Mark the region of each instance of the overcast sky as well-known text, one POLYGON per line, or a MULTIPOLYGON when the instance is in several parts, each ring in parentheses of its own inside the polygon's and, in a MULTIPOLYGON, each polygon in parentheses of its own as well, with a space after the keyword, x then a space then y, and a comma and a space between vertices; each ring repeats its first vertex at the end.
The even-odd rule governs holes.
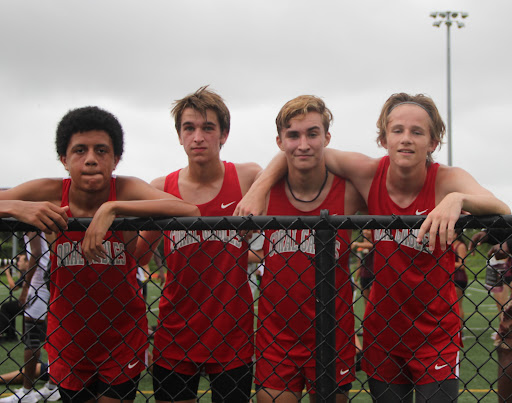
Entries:
MULTIPOLYGON (((232 115, 231 133, 220 157, 235 162, 255 161, 264 167, 275 153, 275 117, 283 103, 298 95, 313 94, 322 97, 334 114, 331 147, 362 152, 375 157, 385 154, 376 145, 376 121, 384 101, 395 92, 424 93, 433 97, 445 120, 447 115, 446 64, 446 27, 434 28, 431 11, 464 11, 470 14, 463 29, 451 28, 452 65, 453 163, 467 170, 482 184, 512 206, 512 185, 509 162, 512 158, 512 1, 508 0, 386 0, 263 0, 255 1, 233 0, 117 0, 0 0, 0 130, 2 141, 2 169, 0 187, 10 187, 33 178, 66 176, 66 172, 57 158, 54 143, 56 124, 69 109, 94 104, 110 111, 120 119, 125 131, 125 153, 116 173, 120 175, 133 175, 149 181, 186 165, 186 157, 178 142, 169 112, 173 101, 207 84, 225 98, 232 115)), ((434 157, 439 163, 448 163, 446 144, 434 157)))

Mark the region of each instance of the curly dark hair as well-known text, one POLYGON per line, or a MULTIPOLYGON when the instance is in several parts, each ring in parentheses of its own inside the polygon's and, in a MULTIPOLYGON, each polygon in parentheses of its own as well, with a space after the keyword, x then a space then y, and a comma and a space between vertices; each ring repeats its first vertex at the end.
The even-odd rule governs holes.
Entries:
POLYGON ((96 130, 105 131, 111 137, 115 155, 121 157, 123 153, 124 143, 124 135, 122 127, 117 118, 109 112, 95 106, 87 106, 71 110, 62 118, 57 127, 55 144, 57 152, 59 156, 65 156, 69 142, 73 134, 96 130))

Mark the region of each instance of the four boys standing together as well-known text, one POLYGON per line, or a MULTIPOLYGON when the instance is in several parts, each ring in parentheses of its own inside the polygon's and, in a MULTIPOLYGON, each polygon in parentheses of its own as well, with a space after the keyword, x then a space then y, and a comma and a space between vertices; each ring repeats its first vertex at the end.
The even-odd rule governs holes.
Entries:
MULTIPOLYGON (((137 263, 144 264, 160 241, 161 234, 109 230, 115 216, 137 216, 318 215, 323 208, 341 216, 360 212, 381 215, 428 215, 420 229, 391 235, 374 231, 376 280, 365 315, 363 367, 367 373, 372 394, 377 401, 409 400, 416 389, 416 400, 454 401, 458 394, 458 351, 461 347, 455 290, 449 280, 453 264, 445 258, 446 245, 454 241, 454 225, 462 211, 474 214, 510 214, 510 209, 461 169, 434 164, 431 155, 443 139, 444 125, 431 98, 397 93, 386 101, 378 122, 380 144, 388 150, 388 156, 377 160, 361 154, 329 150, 331 113, 320 98, 302 95, 284 104, 276 120, 280 153, 264 171, 255 163, 235 164, 220 160, 220 150, 230 134, 230 112, 220 97, 205 87, 176 102, 172 112, 181 144, 188 157, 188 167, 154 180, 152 186, 135 178, 112 175, 123 151, 122 129, 114 115, 93 106, 70 111, 59 124, 56 141, 59 158, 71 175, 69 179, 40 179, 0 193, 0 217, 12 216, 57 236, 53 246, 47 344, 51 377, 57 382, 64 402, 134 400, 140 374, 145 368, 147 347, 145 306, 136 283, 137 263), (94 217, 86 232, 66 232, 68 217, 94 217)), ((209 374, 213 402, 242 402, 250 399, 253 376, 254 332, 252 295, 247 280, 247 254, 250 247, 242 233, 227 231, 167 231, 163 237, 169 271, 160 302, 159 322, 154 337, 154 385, 156 402, 195 402, 201 371, 209 374)), ((315 302, 312 230, 265 231, 265 268, 258 305, 255 382, 258 402, 297 402, 306 387, 315 401, 314 330, 315 302)), ((349 266, 350 233, 340 229, 336 239, 336 344, 337 402, 345 402, 354 376, 354 327, 349 266)))

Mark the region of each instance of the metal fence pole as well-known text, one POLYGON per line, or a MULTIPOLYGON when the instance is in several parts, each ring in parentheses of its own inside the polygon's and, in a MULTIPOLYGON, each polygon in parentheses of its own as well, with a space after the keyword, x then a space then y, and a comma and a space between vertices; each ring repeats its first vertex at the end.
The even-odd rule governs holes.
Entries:
MULTIPOLYGON (((336 325, 335 314, 335 300, 336 296, 335 281, 335 242, 336 230, 315 230, 315 272, 316 282, 315 286, 316 304, 316 381, 317 403, 334 403, 336 396, 336 367, 335 329, 336 325)), ((328 210, 321 210, 321 216, 324 220, 328 219, 328 210)))

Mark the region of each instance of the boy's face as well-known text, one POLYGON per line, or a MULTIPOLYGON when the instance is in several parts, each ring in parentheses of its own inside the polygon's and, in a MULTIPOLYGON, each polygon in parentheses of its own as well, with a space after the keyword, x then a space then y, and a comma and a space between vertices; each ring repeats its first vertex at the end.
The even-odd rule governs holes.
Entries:
POLYGON ((198 111, 192 108, 186 108, 183 112, 181 118, 181 125, 179 133, 180 144, 184 147, 190 161, 201 162, 205 162, 218 157, 221 147, 225 142, 228 136, 227 131, 221 131, 217 115, 213 110, 206 110, 206 117, 198 111))
POLYGON ((95 192, 103 190, 110 185, 111 176, 119 161, 120 157, 114 155, 114 150, 112 141, 109 135, 104 131, 93 130, 86 132, 73 134, 70 139, 67 149, 66 155, 60 157, 61 161, 71 176, 73 184, 83 191, 90 192, 95 192))
POLYGON ((288 127, 284 128, 276 139, 278 145, 281 150, 285 152, 289 168, 293 167, 299 170, 308 170, 316 167, 320 164, 324 164, 324 149, 329 144, 330 138, 330 132, 325 133, 321 114, 317 112, 310 112, 305 115, 300 115, 293 118, 288 122, 288 127))
POLYGON ((23 272, 27 271, 29 267, 29 262, 26 256, 24 255, 20 255, 18 259, 17 265, 19 270, 23 272))
POLYGON ((388 116, 388 122, 386 128, 386 135, 385 140, 382 144, 388 151, 391 161, 399 166, 406 167, 411 167, 418 164, 425 164, 428 152, 433 152, 439 143, 432 139, 430 132, 430 118, 427 112, 422 108, 416 105, 409 104, 405 104, 396 107, 388 116))

